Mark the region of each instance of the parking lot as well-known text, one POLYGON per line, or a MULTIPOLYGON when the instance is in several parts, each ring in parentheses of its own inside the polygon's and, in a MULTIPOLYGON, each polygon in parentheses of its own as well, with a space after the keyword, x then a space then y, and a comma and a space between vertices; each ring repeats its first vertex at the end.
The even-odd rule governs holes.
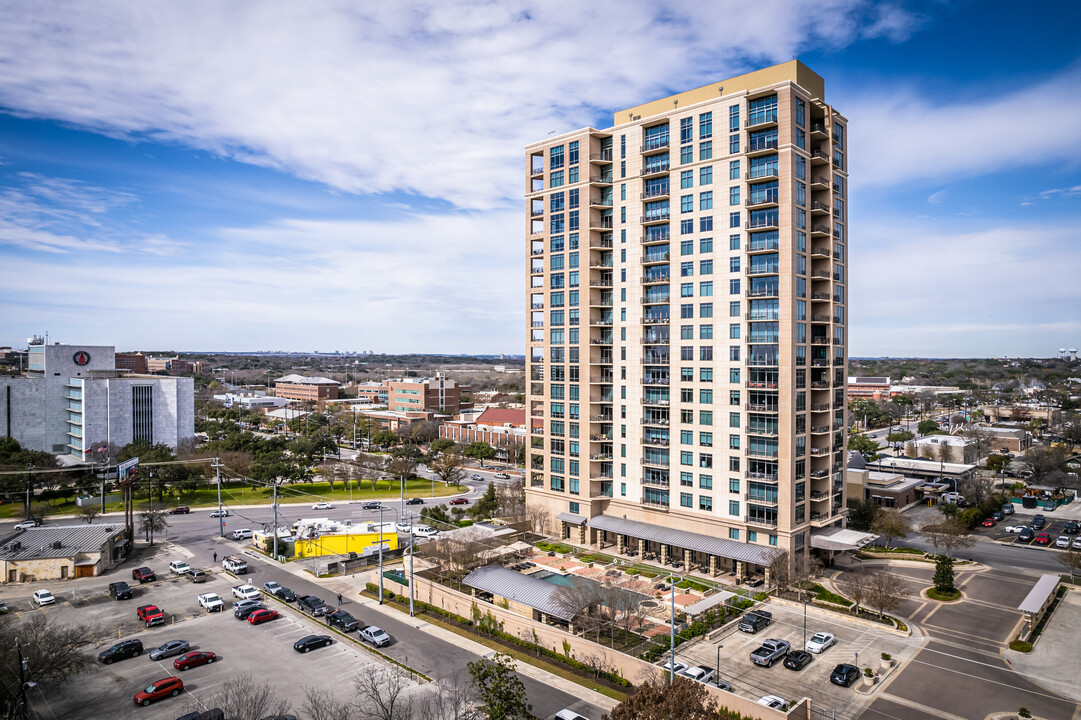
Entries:
POLYGON ((720 678, 732 684, 735 694, 754 699, 771 693, 792 702, 809 695, 815 707, 829 714, 834 710, 838 718, 854 718, 872 699, 856 691, 860 681, 848 689, 829 683, 829 675, 837 664, 848 663, 878 668, 882 652, 890 653, 900 663, 918 650, 918 641, 811 609, 807 617, 806 635, 808 639, 817 632, 827 632, 836 636, 836 644, 817 656, 801 671, 788 670, 779 662, 770 669, 754 665, 748 657, 764 640, 775 638, 790 641, 793 651, 804 648, 804 616, 801 610, 771 603, 764 608, 773 613, 773 624, 752 635, 735 630, 713 641, 701 642, 682 652, 677 649, 677 661, 692 665, 705 665, 719 669, 720 678))
MULTIPOLYGON (((287 609, 279 619, 256 627, 234 618, 231 610, 208 615, 198 603, 196 595, 214 591, 230 604, 231 586, 240 582, 218 572, 205 583, 193 584, 186 579, 168 578, 141 586, 134 584, 135 597, 119 602, 107 595, 105 586, 76 592, 76 597, 58 592, 57 605, 31 610, 28 599, 10 598, 8 604, 23 620, 43 612, 57 622, 90 623, 98 628, 93 649, 95 655, 121 638, 139 638, 145 647, 142 655, 108 665, 95 664, 62 690, 30 698, 36 710, 44 715, 67 718, 134 717, 176 717, 191 709, 212 708, 223 683, 231 677, 247 674, 274 685, 297 706, 302 700, 301 687, 315 686, 343 700, 351 694, 353 677, 383 665, 378 657, 317 623, 287 609), (173 658, 150 661, 147 652, 172 638, 187 640, 192 650, 209 650, 220 656, 217 662, 180 673, 173 667, 173 658), (184 693, 176 698, 165 698, 146 710, 133 705, 132 695, 153 681, 173 675, 179 676, 185 683, 184 693), (332 635, 335 644, 306 654, 295 653, 291 645, 299 638, 312 633, 332 635), (152 603, 166 612, 166 626, 147 629, 136 619, 136 607, 152 603)), ((273 602, 268 607, 283 609, 273 602)))
POLYGON ((1012 526, 1031 525, 1034 515, 1026 512, 1008 516, 991 528, 980 526, 976 529, 978 534, 999 542, 1045 549, 1056 549, 1054 543, 1059 536, 1066 535, 1072 540, 1080 536, 1065 532, 1065 527, 1072 519, 1063 517, 1055 517, 1053 513, 1043 512, 1046 521, 1043 527, 1038 529, 1034 528, 1036 534, 1045 533, 1049 536, 1051 541, 1049 545, 1042 545, 1036 542, 1034 538, 1028 541, 1022 541, 1016 533, 1007 532, 1006 528, 1012 526))

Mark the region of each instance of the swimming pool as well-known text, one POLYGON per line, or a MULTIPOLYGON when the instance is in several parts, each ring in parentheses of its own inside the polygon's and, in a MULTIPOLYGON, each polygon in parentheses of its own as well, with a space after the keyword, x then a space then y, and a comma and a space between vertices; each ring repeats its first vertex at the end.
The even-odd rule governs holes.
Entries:
POLYGON ((543 570, 533 574, 531 577, 545 581, 554 584, 564 586, 571 586, 571 581, 570 576, 562 575, 547 570, 543 570))

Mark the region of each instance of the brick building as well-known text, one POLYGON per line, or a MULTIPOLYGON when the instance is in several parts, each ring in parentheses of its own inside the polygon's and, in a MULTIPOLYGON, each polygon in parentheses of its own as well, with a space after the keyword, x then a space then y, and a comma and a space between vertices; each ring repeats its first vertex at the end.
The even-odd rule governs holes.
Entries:
POLYGON ((274 384, 274 392, 276 396, 293 400, 317 402, 319 401, 338 398, 339 382, 323 377, 311 377, 291 374, 275 379, 274 384))

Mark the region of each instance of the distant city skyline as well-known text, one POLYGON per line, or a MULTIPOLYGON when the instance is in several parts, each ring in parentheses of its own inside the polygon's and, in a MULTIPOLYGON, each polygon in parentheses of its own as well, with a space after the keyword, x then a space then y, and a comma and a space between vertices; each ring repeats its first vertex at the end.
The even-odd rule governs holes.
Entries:
POLYGON ((244 351, 273 347, 460 354, 524 353, 522 148, 528 141, 587 125, 607 127, 616 109, 797 57, 825 79, 827 93, 850 119, 851 357, 1048 357, 1081 344, 1081 242, 1081 170, 1071 159, 1081 148, 1081 8, 1072 3, 819 2, 697 3, 600 0, 587 5, 454 2, 376 7, 265 2, 247 6, 162 4, 149 11, 139 3, 6 2, 0 10, 0 344, 17 346, 46 329, 59 342, 244 351))

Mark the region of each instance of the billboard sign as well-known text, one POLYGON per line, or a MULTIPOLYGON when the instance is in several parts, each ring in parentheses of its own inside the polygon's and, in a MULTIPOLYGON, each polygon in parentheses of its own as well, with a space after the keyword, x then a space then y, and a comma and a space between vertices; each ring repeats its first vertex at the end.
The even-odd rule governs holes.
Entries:
POLYGON ((117 468, 118 480, 122 481, 132 476, 137 472, 139 464, 139 458, 136 457, 119 464, 117 468))

